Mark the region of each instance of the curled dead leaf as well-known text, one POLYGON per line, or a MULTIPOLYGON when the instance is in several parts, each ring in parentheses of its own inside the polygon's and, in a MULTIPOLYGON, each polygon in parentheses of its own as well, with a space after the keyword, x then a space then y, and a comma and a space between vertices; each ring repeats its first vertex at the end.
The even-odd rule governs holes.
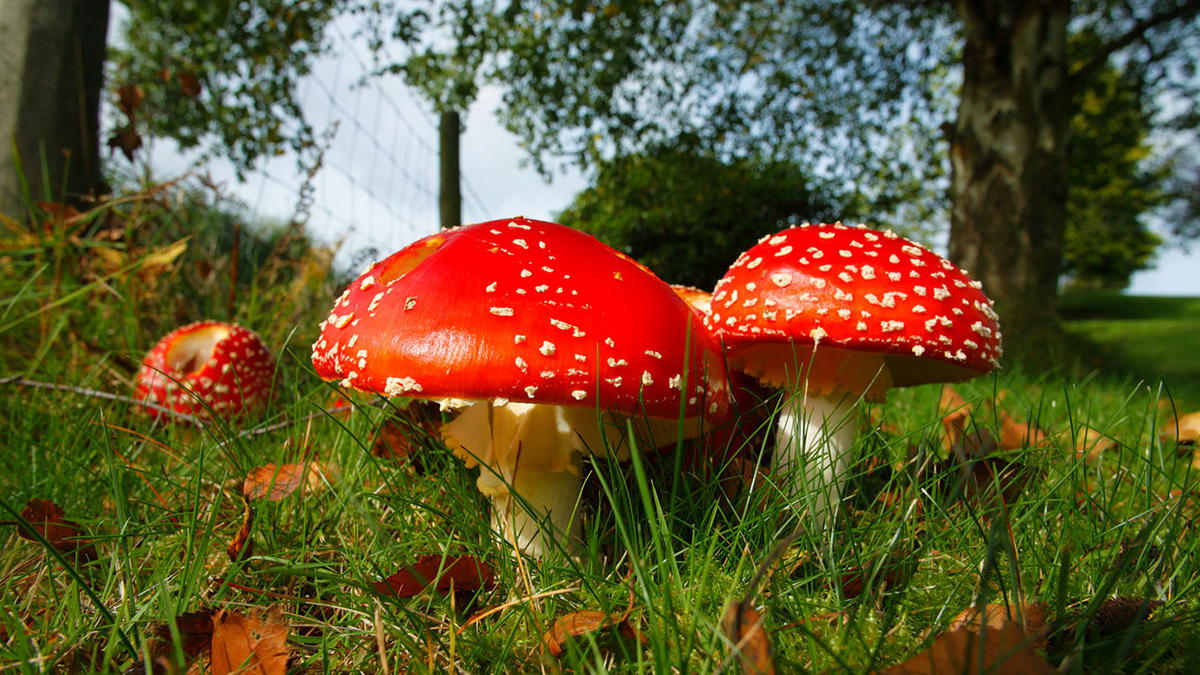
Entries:
POLYGON ((1000 412, 1001 425, 1000 432, 1000 447, 1006 449, 1017 449, 1043 446, 1048 438, 1046 433, 1033 424, 1018 422, 1006 413, 1000 412))
POLYGON ((273 607, 265 612, 253 611, 248 615, 226 610, 217 611, 212 617, 212 628, 210 668, 213 675, 223 675, 235 673, 250 675, 281 675, 286 672, 289 649, 286 642, 289 630, 278 607, 273 607))
POLYGON ((631 610, 627 609, 620 612, 609 613, 596 610, 581 610, 564 615, 555 621, 550 630, 543 635, 543 643, 550 652, 557 657, 563 654, 566 642, 571 638, 595 633, 608 628, 615 628, 629 637, 639 637, 627 623, 631 610))
POLYGON ((721 622, 722 631, 732 644, 732 649, 744 673, 748 675, 773 675, 776 671, 769 638, 765 630, 761 613, 750 603, 742 601, 733 603, 727 608, 721 622))
POLYGON ((241 526, 227 547, 227 554, 231 561, 236 562, 252 555, 252 543, 250 539, 254 514, 250 500, 243 497, 243 514, 241 526))
POLYGON ((303 462, 279 465, 275 464, 267 464, 251 471, 243 482, 242 493, 248 499, 265 499, 269 501, 280 501, 302 488, 310 493, 317 492, 325 488, 330 471, 317 462, 303 462))
POLYGON ((152 661, 170 657, 174 650, 172 632, 170 624, 174 624, 175 632, 179 635, 180 647, 185 657, 190 660, 210 649, 213 633, 213 618, 214 610, 208 609, 183 614, 167 622, 157 624, 151 629, 150 646, 152 661))
POLYGON ((1165 443, 1175 442, 1180 445, 1190 446, 1195 445, 1200 438, 1200 410, 1170 419, 1160 430, 1160 440, 1165 443))
MULTIPOLYGON (((21 518, 57 551, 64 554, 75 553, 84 560, 96 559, 97 554, 94 545, 81 535, 83 531, 80 525, 65 518, 65 511, 52 500, 30 499, 21 513, 21 518)), ((30 541, 38 541, 37 537, 23 528, 19 528, 18 535, 30 541)))
POLYGON ((1075 432, 1073 447, 1077 457, 1089 460, 1096 460, 1105 452, 1116 447, 1117 443, 1113 438, 1090 426, 1081 426, 1075 432))
POLYGON ((1045 649, 1048 629, 1049 607, 1040 601, 1020 605, 1001 603, 990 603, 983 607, 969 607, 954 617, 947 628, 947 632, 962 629, 978 632, 983 627, 999 630, 1010 622, 1020 627, 1031 640, 1032 646, 1038 649, 1045 649))
POLYGON ((968 673, 985 672, 994 675, 1049 675, 1056 672, 1033 648, 1023 629, 1014 622, 1008 621, 997 627, 985 625, 978 631, 961 628, 943 633, 923 652, 899 664, 877 671, 882 675, 934 675, 946 673, 968 673))
POLYGON ((453 557, 433 554, 420 557, 416 562, 404 568, 399 572, 371 585, 381 595, 401 597, 413 597, 431 585, 439 593, 457 592, 474 592, 480 590, 490 590, 495 587, 495 572, 488 564, 470 556, 453 557))

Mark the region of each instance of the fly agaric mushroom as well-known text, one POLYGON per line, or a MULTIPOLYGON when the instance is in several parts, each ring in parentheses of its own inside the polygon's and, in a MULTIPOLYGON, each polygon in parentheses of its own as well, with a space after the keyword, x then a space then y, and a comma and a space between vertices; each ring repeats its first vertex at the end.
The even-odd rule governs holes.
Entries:
POLYGON ((882 401, 891 387, 966 380, 985 373, 998 365, 1001 335, 992 303, 966 273, 938 255, 891 232, 838 224, 804 224, 765 237, 741 255, 715 287, 711 311, 705 318, 711 328, 719 332, 732 363, 769 386, 787 388, 779 415, 774 465, 792 497, 810 498, 809 510, 822 530, 840 498, 841 478, 847 467, 849 448, 857 434, 856 406, 859 400, 882 401))
MULTIPOLYGON (((175 412, 203 419, 210 418, 210 411, 220 417, 231 418, 260 407, 268 401, 272 387, 275 362, 260 337, 254 332, 239 325, 212 320, 205 320, 181 327, 163 337, 145 357, 136 379, 135 398, 167 408, 175 412)), ((163 413, 148 407, 151 416, 159 417, 163 413)))
POLYGON ((632 423, 640 449, 674 443, 682 418, 686 435, 695 435, 702 420, 728 414, 721 350, 698 316, 648 269, 586 234, 554 223, 518 218, 459 227, 426 237, 368 268, 338 299, 313 348, 312 360, 319 375, 357 389, 385 394, 438 400, 462 411, 441 429, 446 444, 470 466, 482 465, 476 486, 492 500, 494 524, 523 551, 538 556, 550 545, 547 536, 565 535, 568 548, 574 546, 580 531, 575 513, 582 485, 581 456, 611 452, 623 460, 632 451, 625 424, 632 423))

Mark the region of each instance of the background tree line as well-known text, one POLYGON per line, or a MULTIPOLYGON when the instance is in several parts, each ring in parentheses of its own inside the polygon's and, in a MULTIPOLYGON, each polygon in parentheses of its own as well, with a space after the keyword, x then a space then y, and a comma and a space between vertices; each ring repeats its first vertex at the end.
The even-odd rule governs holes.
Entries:
MULTIPOLYGON (((1197 161, 1184 142, 1165 154, 1163 139, 1194 133, 1198 84, 1194 63, 1200 51, 1200 0, 1155 0, 1135 4, 1108 0, 959 0, 940 2, 748 2, 457 0, 397 4, 383 0, 123 2, 131 16, 120 48, 107 46, 108 92, 135 85, 145 96, 105 138, 117 149, 133 153, 141 134, 169 136, 251 168, 259 158, 287 151, 306 164, 319 162, 318 143, 296 100, 297 83, 330 47, 323 31, 337 17, 358 17, 358 35, 372 46, 400 45, 403 56, 391 62, 376 48, 377 73, 404 77, 439 112, 466 110, 484 83, 497 83, 506 91, 500 116, 547 175, 564 163, 585 169, 594 182, 561 217, 646 261, 669 279, 705 286, 758 235, 799 219, 861 220, 928 238, 948 223, 950 257, 982 281, 999 306, 1007 334, 1037 344, 1057 334, 1056 296, 1062 276, 1084 285, 1120 286, 1148 262, 1160 240, 1148 227, 1148 213, 1170 206, 1172 236, 1196 234, 1197 161)), ((48 42, 29 40, 13 71, 22 85, 19 112, 38 100, 67 101, 58 131, 32 130, 20 113, 0 118, 15 135, 29 189, 81 194, 102 189, 96 117, 108 0, 0 0, 0 11, 63 37, 59 71, 84 75, 54 79, 44 75, 48 42), (64 155, 53 148, 71 148, 70 163, 49 165, 64 155)))

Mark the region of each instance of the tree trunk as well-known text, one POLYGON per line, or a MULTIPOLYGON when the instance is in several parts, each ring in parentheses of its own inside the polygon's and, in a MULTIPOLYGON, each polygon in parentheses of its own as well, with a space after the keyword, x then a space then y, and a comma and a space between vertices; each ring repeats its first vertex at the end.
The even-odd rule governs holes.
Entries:
POLYGON ((74 202, 105 189, 100 168, 98 128, 110 0, 0 0, 0 114, 0 133, 4 138, 0 154, 0 212, 18 218, 26 208, 24 181, 32 199, 74 202))
POLYGON ((439 125, 440 184, 439 199, 440 227, 445 230, 462 224, 461 210, 460 163, 459 143, 461 130, 459 113, 452 111, 446 111, 441 114, 439 125))
POLYGON ((1057 286, 1063 255, 1067 194, 1067 140, 1070 112, 1066 42, 1069 0, 956 0, 956 8, 964 26, 963 87, 952 143, 952 209, 949 257, 983 283, 985 292, 996 301, 1009 354, 1036 355, 1045 343, 1058 337, 1061 328, 1056 306, 1057 286))

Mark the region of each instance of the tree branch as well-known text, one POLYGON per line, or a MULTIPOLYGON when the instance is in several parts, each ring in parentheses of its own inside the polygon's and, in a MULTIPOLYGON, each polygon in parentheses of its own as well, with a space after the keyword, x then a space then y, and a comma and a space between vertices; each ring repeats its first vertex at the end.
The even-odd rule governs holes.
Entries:
POLYGON ((1107 62, 1108 58, 1116 52, 1129 46, 1144 37, 1150 30, 1171 22, 1200 12, 1200 0, 1187 0, 1181 4, 1137 22, 1130 30, 1101 46, 1089 60, 1067 78, 1072 91, 1078 91, 1079 84, 1088 80, 1107 62))

